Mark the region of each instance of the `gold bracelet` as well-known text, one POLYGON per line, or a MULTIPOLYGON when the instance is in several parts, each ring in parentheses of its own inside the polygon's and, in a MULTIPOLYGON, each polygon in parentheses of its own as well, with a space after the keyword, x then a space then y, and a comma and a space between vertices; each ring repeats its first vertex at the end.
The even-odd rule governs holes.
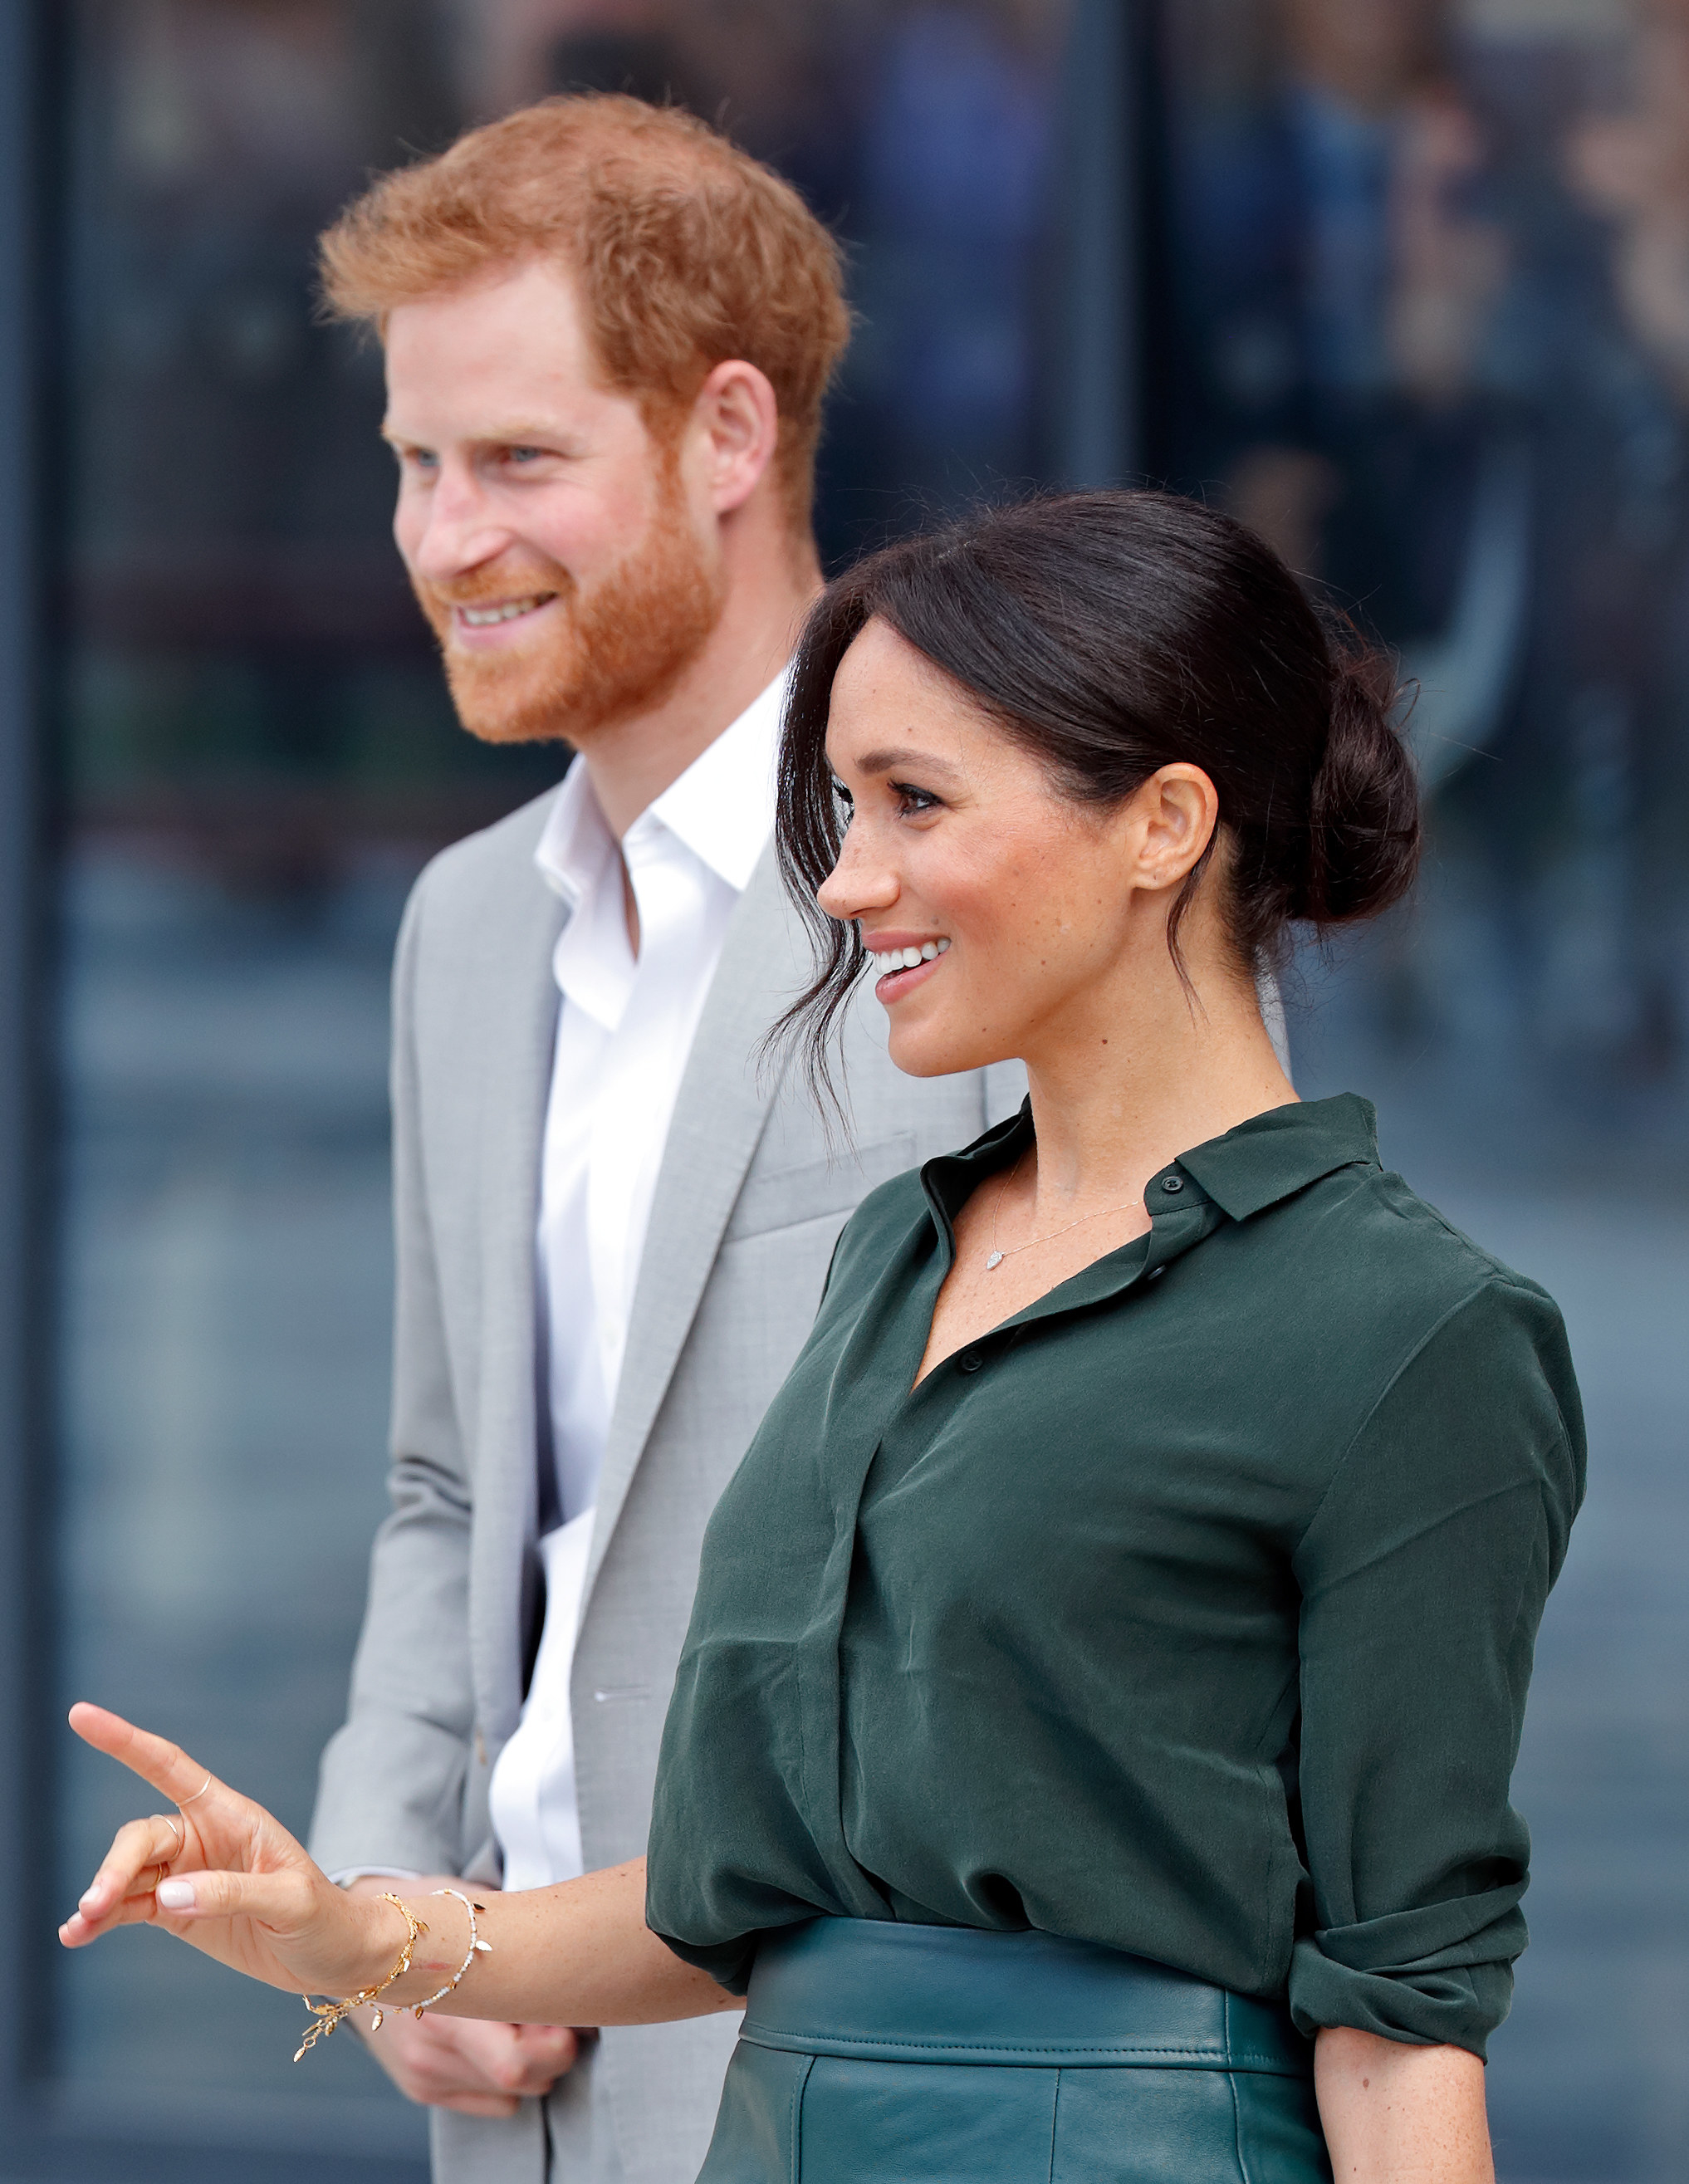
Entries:
MULTIPOLYGON (((410 1970, 413 1953, 420 1936, 430 1930, 395 1894, 383 1892, 378 1899, 393 1904, 407 1921, 407 1940, 396 1965, 382 1981, 343 1999, 313 2003, 306 1995, 307 2005, 317 2020, 308 2029, 293 2060, 297 2064, 321 2036, 330 2036, 337 2025, 356 2008, 369 2004, 410 1970)), ((372 2020, 372 2029, 379 2029, 385 2014, 377 2008, 372 2020)))

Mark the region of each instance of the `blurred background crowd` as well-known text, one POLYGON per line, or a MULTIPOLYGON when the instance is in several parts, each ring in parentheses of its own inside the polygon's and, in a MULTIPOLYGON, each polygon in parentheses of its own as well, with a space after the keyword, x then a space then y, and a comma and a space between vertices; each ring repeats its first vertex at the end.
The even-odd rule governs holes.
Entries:
MULTIPOLYGON (((1689 1700, 1686 1700, 1689 1232, 1689 0, 62 0, 45 18, 47 694, 43 989, 52 1033, 51 1203, 40 1254, 52 1350, 41 1433, 41 1725, 81 1694, 143 1714, 302 1825, 320 1745, 338 1719, 382 1479, 389 1290, 385 1116, 386 967, 405 889, 428 853, 556 779, 558 751, 488 751, 459 732, 391 544, 378 353, 313 317, 313 237, 366 174, 553 89, 605 87, 683 101, 783 170, 849 242, 858 327, 823 448, 820 529, 830 562, 985 493, 1146 478, 1206 495, 1260 529, 1319 592, 1401 649, 1432 837, 1420 899, 1363 945, 1298 965, 1289 1000, 1298 1084, 1375 1096, 1385 1159, 1562 1298, 1591 1406, 1591 1502, 1547 1624, 1518 1795, 1537 1836, 1532 1947, 1490 2078, 1506 2184, 1667 2184, 1689 2148, 1689 1700)), ((40 1969, 28 2097, 154 2153, 176 2178, 248 2174, 240 2148, 296 2148, 294 2175, 421 2176, 421 2121, 340 2042, 302 2085, 287 2065, 295 2008, 141 1940, 40 1969)), ((128 1792, 36 1729, 30 1749, 51 1752, 53 1903, 68 1903, 128 1792)))

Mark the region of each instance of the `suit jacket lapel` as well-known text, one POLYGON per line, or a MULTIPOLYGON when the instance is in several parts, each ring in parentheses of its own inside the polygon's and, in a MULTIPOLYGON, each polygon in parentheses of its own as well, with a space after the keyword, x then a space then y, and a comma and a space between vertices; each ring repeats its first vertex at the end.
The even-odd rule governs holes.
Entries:
POLYGON ((677 1100, 654 1197, 601 1477, 586 1596, 587 1600, 711 1272, 716 1253, 779 1084, 778 1062, 759 1067, 758 1047, 783 997, 798 989, 800 961, 791 915, 771 851, 765 853, 734 912, 677 1100))
POLYGON ((479 1019, 478 1200, 482 1260, 480 1351, 471 1644, 479 1719, 500 1740, 514 1730, 521 1704, 522 1654, 536 1602, 538 1574, 530 1547, 537 1529, 538 1343, 535 1255, 542 1156, 558 1005, 551 956, 568 913, 535 868, 521 876, 513 916, 498 920, 478 967, 485 989, 479 1019))

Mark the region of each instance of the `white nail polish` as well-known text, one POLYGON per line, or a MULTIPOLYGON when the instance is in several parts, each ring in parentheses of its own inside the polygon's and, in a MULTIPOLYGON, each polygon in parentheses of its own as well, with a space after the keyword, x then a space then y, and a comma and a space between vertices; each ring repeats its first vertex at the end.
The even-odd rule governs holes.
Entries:
POLYGON ((192 1883, 183 1880, 173 1879, 161 1881, 155 1891, 156 1899, 160 1908, 170 1911, 185 1911, 193 1909, 195 1903, 195 1892, 192 1883))

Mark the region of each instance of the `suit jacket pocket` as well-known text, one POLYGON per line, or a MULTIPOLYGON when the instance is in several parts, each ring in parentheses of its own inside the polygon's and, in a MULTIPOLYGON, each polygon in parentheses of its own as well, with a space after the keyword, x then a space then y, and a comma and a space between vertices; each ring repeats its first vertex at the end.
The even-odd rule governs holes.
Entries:
POLYGON ((867 1145, 843 1150, 836 1156, 758 1174, 754 1169, 743 1186, 724 1237, 727 1242, 835 1214, 850 1212, 869 1190, 916 1164, 916 1141, 912 1133, 904 1132, 867 1145))

